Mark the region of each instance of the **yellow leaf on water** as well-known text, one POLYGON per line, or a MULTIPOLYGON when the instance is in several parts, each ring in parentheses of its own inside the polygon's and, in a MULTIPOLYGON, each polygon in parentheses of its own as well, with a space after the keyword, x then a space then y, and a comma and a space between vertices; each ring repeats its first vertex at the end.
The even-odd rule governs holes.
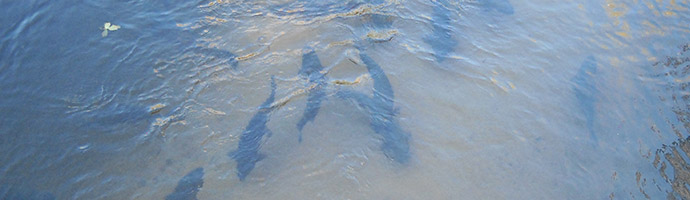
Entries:
POLYGON ((105 22, 103 28, 102 26, 103 31, 102 33, 102 37, 106 37, 108 35, 108 31, 114 31, 119 29, 120 27, 121 26, 111 24, 110 22, 105 22))
POLYGON ((107 28, 109 31, 114 31, 119 29, 121 27, 117 25, 113 25, 107 28))

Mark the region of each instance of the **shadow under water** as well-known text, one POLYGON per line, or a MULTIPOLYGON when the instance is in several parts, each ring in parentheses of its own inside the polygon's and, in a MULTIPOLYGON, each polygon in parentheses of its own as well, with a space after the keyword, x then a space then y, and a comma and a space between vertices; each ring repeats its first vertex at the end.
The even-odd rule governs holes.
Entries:
POLYGON ((237 161, 237 174, 240 180, 243 181, 253 169, 257 162, 265 158, 265 155, 258 153, 261 146, 262 138, 266 135, 271 136, 272 134, 266 125, 270 118, 271 112, 276 108, 271 106, 275 99, 275 93, 276 87, 275 80, 272 76, 271 81, 271 94, 259 107, 259 111, 252 117, 241 136, 238 146, 236 150, 227 154, 232 158, 237 161))
POLYGON ((298 140, 302 142, 302 130, 307 122, 313 122, 317 115, 321 106, 322 102, 326 95, 323 87, 327 84, 325 78, 325 74, 322 73, 323 67, 320 60, 313 49, 302 55, 302 66, 299 71, 299 76, 304 79, 308 79, 308 94, 306 107, 302 117, 297 124, 297 127, 300 133, 298 140))
POLYGON ((197 200, 197 195, 204 182, 203 178, 204 174, 204 169, 200 167, 193 170, 183 177, 178 183, 174 191, 165 198, 167 200, 197 200))
POLYGON ((432 33, 424 38, 424 42, 430 45, 434 53, 435 60, 438 62, 441 62, 445 60, 458 44, 458 41, 453 38, 454 33, 452 32, 451 27, 453 23, 451 17, 451 11, 443 5, 439 3, 436 3, 433 9, 432 22, 431 20, 432 28, 432 33))
POLYGON ((392 87, 388 78, 381 67, 371 58, 367 54, 360 52, 360 57, 367 69, 374 83, 373 90, 373 98, 365 94, 348 90, 337 91, 336 95, 341 98, 353 100, 359 105, 367 111, 370 116, 370 126, 376 133, 382 137, 383 141, 381 148, 385 155, 389 158, 400 163, 407 163, 410 157, 409 140, 410 134, 404 131, 400 126, 396 118, 397 111, 394 106, 394 93, 392 87))
POLYGON ((579 107, 582 111, 584 115, 586 123, 586 127, 590 135, 590 139, 596 143, 598 140, 594 130, 594 127, 596 119, 596 107, 595 105, 596 97, 599 93, 595 86, 594 81, 597 71, 597 66, 596 59, 592 56, 588 56, 583 62, 580 67, 578 72, 575 76, 572 81, 575 85, 574 88, 575 94, 579 107))

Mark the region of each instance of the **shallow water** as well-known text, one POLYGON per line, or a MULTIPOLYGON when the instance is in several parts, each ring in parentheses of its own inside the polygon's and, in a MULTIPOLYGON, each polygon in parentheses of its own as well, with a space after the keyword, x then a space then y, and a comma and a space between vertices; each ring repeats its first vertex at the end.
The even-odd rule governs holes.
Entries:
POLYGON ((690 3, 686 0, 525 1, 511 0, 413 1, 380 0, 376 1, 218 1, 118 2, 2 1, 0 23, 0 162, 0 197, 39 199, 144 199, 185 198, 191 192, 199 199, 634 199, 690 198, 689 183, 690 93, 688 72, 690 57, 690 3), (248 147, 247 155, 254 163, 242 182, 238 176, 236 151, 248 147), (304 55, 313 51, 321 65, 303 64, 304 55), (271 77, 275 77, 275 100, 268 106, 261 106, 271 94, 271 77), (240 145, 243 134, 259 144, 259 149, 240 145), (121 27, 102 36, 105 21, 121 27), (316 116, 298 127, 306 111, 316 116), (383 73, 371 70, 375 62, 383 73), (267 123, 250 123, 255 117, 267 123))

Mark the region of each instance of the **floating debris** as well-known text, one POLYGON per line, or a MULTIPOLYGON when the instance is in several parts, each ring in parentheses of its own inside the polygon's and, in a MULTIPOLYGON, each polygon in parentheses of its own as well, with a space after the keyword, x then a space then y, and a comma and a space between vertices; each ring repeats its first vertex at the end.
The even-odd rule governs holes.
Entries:
POLYGON ((255 56, 259 54, 255 52, 251 53, 250 53, 244 56, 238 57, 237 60, 246 60, 255 56))
POLYGON ((211 114, 218 115, 227 115, 226 113, 218 110, 216 110, 212 108, 206 108, 203 110, 211 114))
POLYGON ((390 30, 386 32, 369 31, 371 32, 367 33, 366 37, 374 42, 380 43, 381 42, 386 42, 392 40, 393 38, 398 32, 397 30, 390 30))
POLYGON ((119 29, 120 27, 120 26, 109 23, 111 22, 106 22, 102 28, 101 29, 103 30, 102 35, 102 37, 106 37, 108 35, 108 31, 115 31, 119 29))
POLYGON ((162 109, 163 108, 167 105, 163 104, 160 104, 160 103, 149 107, 149 113, 153 115, 154 114, 155 114, 159 113, 162 109))
POLYGON ((362 82, 363 79, 368 79, 372 78, 368 75, 370 74, 365 74, 358 77, 353 81, 343 80, 336 80, 330 81, 334 84, 339 85, 354 85, 359 83, 362 82))
POLYGON ((83 152, 85 152, 90 146, 90 144, 85 144, 80 146, 79 145, 78 149, 83 152))
POLYGON ((342 41, 338 41, 329 43, 327 47, 329 48, 335 46, 340 46, 353 45, 354 43, 354 41, 352 40, 344 40, 342 41))

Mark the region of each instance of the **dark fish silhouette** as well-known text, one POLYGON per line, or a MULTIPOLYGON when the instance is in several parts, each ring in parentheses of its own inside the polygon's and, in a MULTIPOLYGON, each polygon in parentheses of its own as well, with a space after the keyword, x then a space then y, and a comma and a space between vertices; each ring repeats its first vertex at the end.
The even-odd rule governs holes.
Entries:
POLYGON ((319 59, 314 50, 311 50, 307 53, 303 54, 302 59, 302 66, 298 74, 303 78, 308 79, 309 83, 309 88, 307 100, 307 104, 303 115, 297 124, 297 127, 300 131, 298 140, 301 142, 302 140, 302 130, 307 122, 313 122, 313 121, 318 113, 322 102, 326 95, 326 94, 323 88, 326 85, 325 74, 322 74, 323 67, 319 59))
POLYGON ((203 168, 200 167, 193 170, 183 177, 178 183, 174 191, 165 198, 167 200, 197 200, 197 194, 203 185, 203 179, 204 173, 203 168))
POLYGON ((273 77, 271 77, 271 94, 260 106, 258 111, 249 122, 240 138, 237 151, 232 152, 228 155, 237 161, 237 175, 242 182, 253 169, 256 163, 266 157, 264 155, 259 153, 260 144, 264 135, 273 135, 266 125, 270 118, 270 114, 274 108, 270 105, 274 102, 276 85, 273 77))
POLYGON ((598 141, 594 130, 595 114, 595 96, 597 95, 598 91, 595 86, 592 79, 597 71, 597 66, 595 58, 592 56, 588 56, 586 60, 582 63, 580 68, 578 72, 574 78, 573 78, 575 94, 577 100, 580 108, 585 116, 586 121, 586 125, 590 134, 591 140, 598 141))
POLYGON ((486 10, 494 10, 504 14, 510 15, 514 14, 514 10, 512 4, 507 0, 478 0, 479 3, 482 8, 486 10))
POLYGON ((351 99, 355 100, 360 106, 367 110, 370 116, 370 125, 375 132, 383 138, 382 150, 387 157, 400 163, 405 163, 410 159, 409 144, 409 139, 410 135, 402 129, 395 118, 397 112, 394 106, 394 93, 390 82, 381 67, 372 59, 367 55, 360 52, 360 58, 366 66, 374 84, 373 88, 374 90, 373 97, 360 93, 352 91, 338 91, 336 95, 342 98, 351 99))
POLYGON ((450 28, 452 23, 450 16, 451 11, 447 9, 444 5, 438 3, 433 7, 432 26, 432 33, 424 38, 424 42, 430 45, 434 52, 434 56, 437 62, 442 62, 449 54, 453 52, 458 43, 452 36, 454 34, 450 28))

